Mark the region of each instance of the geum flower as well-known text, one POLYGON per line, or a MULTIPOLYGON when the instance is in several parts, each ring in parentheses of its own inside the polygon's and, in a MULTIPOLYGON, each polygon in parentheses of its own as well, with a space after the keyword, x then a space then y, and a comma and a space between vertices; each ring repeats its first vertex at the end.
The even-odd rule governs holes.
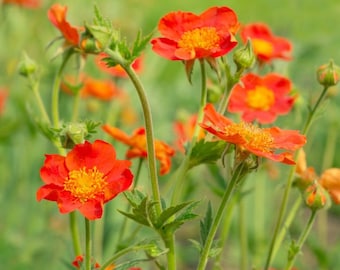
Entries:
MULTIPOLYGON (((142 127, 135 130, 134 131, 131 136, 125 133, 121 130, 115 127, 106 124, 102 126, 104 131, 110 135, 115 139, 129 146, 129 148, 126 153, 126 158, 130 159, 135 157, 146 158, 147 156, 146 133, 145 128, 142 127)), ((160 163, 160 174, 162 175, 166 174, 170 171, 171 163, 171 157, 176 153, 170 146, 163 142, 159 140, 155 140, 154 144, 156 157, 160 163)))
POLYGON ((293 157, 292 152, 302 147, 306 142, 306 137, 295 130, 283 130, 277 127, 265 128, 261 128, 250 123, 245 122, 235 123, 233 121, 222 115, 218 114, 212 104, 207 104, 204 110, 204 118, 200 126, 207 131, 221 139, 229 143, 233 144, 242 152, 257 155, 255 156, 264 157, 279 162, 287 164, 295 164, 293 157))
MULTIPOLYGON (((107 66, 105 59, 109 56, 105 53, 99 53, 95 58, 95 62, 99 69, 115 77, 125 78, 129 77, 128 76, 124 69, 119 65, 118 65, 111 67, 107 66)), ((140 56, 134 60, 131 66, 134 70, 136 73, 140 73, 143 69, 143 62, 144 56, 140 56)))
POLYGON ((214 58, 222 56, 226 54, 236 46, 237 42, 234 36, 239 26, 237 17, 233 10, 227 7, 213 7, 198 15, 188 12, 181 12, 183 11, 172 12, 162 17, 158 25, 158 29, 162 37, 155 38, 151 41, 153 50, 162 57, 172 60, 181 60, 186 61, 205 58, 214 58))
POLYGON ((101 218, 103 213, 103 205, 114 198, 120 193, 128 189, 132 183, 133 176, 129 168, 131 162, 127 160, 117 160, 115 150, 112 145, 100 140, 96 140, 92 145, 90 142, 85 141, 85 143, 76 145, 65 157, 57 154, 47 155, 43 166, 40 171, 40 175, 45 184, 37 190, 37 200, 39 201, 43 199, 57 202, 57 204, 61 213, 68 213, 77 210, 89 220, 101 218))
POLYGON ((292 108, 295 98, 289 95, 291 91, 291 82, 286 78, 276 74, 272 73, 263 77, 250 73, 242 77, 240 83, 236 84, 232 90, 228 106, 228 110, 231 112, 242 112, 242 120, 249 122, 256 120, 260 123, 265 124, 272 123, 276 120, 277 116, 287 114, 292 108))
POLYGON ((297 179, 295 182, 298 187, 302 190, 307 188, 315 182, 319 184, 328 192, 332 199, 335 204, 340 204, 340 168, 331 168, 324 170, 320 177, 313 167, 307 167, 306 156, 305 152, 301 149, 298 156, 296 168, 297 179))
POLYGON ((5 4, 16 4, 23 7, 30 8, 39 8, 41 5, 41 0, 3 0, 2 3, 5 4))
POLYGON ((292 45, 289 40, 279 36, 275 36, 267 25, 263 23, 251 23, 253 24, 248 24, 242 27, 240 31, 240 34, 243 41, 245 44, 249 38, 251 40, 254 51, 259 61, 263 63, 269 63, 275 59, 279 59, 290 60, 292 51, 292 45))
POLYGON ((48 11, 48 18, 51 22, 62 34, 65 40, 64 48, 65 47, 77 47, 79 43, 80 37, 80 33, 79 35, 80 28, 72 26, 67 22, 66 18, 67 10, 67 6, 63 6, 59 4, 54 4, 48 11))

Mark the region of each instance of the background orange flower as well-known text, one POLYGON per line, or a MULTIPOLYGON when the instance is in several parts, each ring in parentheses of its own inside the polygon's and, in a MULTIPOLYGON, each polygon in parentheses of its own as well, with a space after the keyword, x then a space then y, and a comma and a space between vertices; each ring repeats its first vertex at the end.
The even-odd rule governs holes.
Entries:
POLYGON ((275 59, 280 58, 278 59, 291 60, 292 45, 289 40, 282 37, 275 36, 267 25, 263 23, 253 23, 245 25, 241 29, 241 38, 245 44, 249 37, 252 42, 253 49, 259 61, 264 62, 270 62, 275 59))
POLYGON ((59 209, 61 213, 68 213, 78 209, 86 218, 91 220, 101 218, 103 211, 103 204, 109 201, 122 192, 128 189, 132 183, 133 175, 129 169, 130 161, 124 160, 117 160, 114 148, 109 144, 101 140, 97 140, 92 144, 86 141, 84 144, 77 144, 66 156, 54 155, 47 155, 43 166, 40 171, 40 175, 45 184, 37 190, 37 200, 39 201, 43 199, 57 202, 59 209))
POLYGON ((241 82, 236 85, 232 90, 228 106, 228 110, 231 112, 242 112, 242 120, 249 122, 256 120, 260 123, 264 124, 267 123, 271 123, 275 121, 278 115, 287 114, 292 108, 295 98, 289 95, 291 91, 291 83, 289 79, 272 73, 262 77, 252 73, 249 73, 242 77, 241 82))
POLYGON ((39 0, 3 0, 2 3, 5 4, 15 4, 28 8, 39 8, 41 5, 41 1, 39 0))
POLYGON ((234 37, 239 25, 236 14, 229 7, 213 7, 208 9, 200 15, 196 15, 190 12, 185 12, 179 11, 169 13, 162 18, 158 25, 158 29, 162 36, 151 41, 154 51, 161 56, 171 60, 191 60, 211 57, 214 58, 224 55, 236 46, 237 42, 234 37))

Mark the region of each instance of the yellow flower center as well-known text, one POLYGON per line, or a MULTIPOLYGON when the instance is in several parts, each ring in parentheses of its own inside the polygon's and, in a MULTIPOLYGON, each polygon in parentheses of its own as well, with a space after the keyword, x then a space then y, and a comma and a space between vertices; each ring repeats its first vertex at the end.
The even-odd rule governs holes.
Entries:
POLYGON ((189 50, 198 49, 210 50, 219 48, 219 44, 220 38, 215 28, 213 27, 204 27, 200 28, 197 28, 193 30, 183 33, 179 42, 178 41, 178 46, 185 49, 189 50))
POLYGON ((252 38, 252 43, 255 54, 257 54, 269 56, 272 54, 273 50, 273 45, 269 42, 265 40, 261 39, 255 39, 257 38, 253 39, 252 38))
POLYGON ((275 96, 272 90, 269 89, 265 87, 259 86, 258 86, 253 90, 251 90, 247 92, 246 101, 247 105, 252 108, 261 110, 266 111, 274 104, 275 100, 275 96))
MULTIPOLYGON (((273 144, 273 140, 274 142, 272 135, 267 131, 249 123, 243 122, 239 122, 241 123, 235 123, 226 127, 225 132, 227 136, 240 135, 246 141, 243 145, 252 148, 257 149, 263 152, 269 152, 272 150, 273 144)), ((241 145, 240 143, 240 147, 242 147, 242 143, 241 145)))
POLYGON ((83 203, 89 199, 93 199, 99 194, 104 192, 104 189, 107 185, 106 178, 103 173, 99 172, 95 166, 91 169, 87 169, 84 167, 83 169, 70 171, 68 178, 64 183, 64 189, 71 192, 73 196, 79 199, 83 203))

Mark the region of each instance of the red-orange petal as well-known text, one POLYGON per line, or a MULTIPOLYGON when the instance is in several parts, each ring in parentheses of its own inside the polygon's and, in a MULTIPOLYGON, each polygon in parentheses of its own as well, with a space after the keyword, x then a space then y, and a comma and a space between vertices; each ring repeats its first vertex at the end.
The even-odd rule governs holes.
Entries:
POLYGON ((62 186, 64 182, 68 175, 68 171, 66 167, 65 166, 65 157, 58 155, 46 155, 43 167, 40 170, 40 176, 45 183, 48 184, 53 184, 58 186, 62 186))

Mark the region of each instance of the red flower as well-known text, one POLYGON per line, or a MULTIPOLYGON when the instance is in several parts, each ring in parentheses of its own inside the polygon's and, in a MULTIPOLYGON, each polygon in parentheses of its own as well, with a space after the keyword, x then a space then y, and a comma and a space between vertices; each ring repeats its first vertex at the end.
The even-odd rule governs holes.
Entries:
POLYGON ((236 14, 229 7, 211 7, 200 15, 196 15, 192 13, 179 11, 170 13, 164 16, 160 21, 158 25, 158 29, 162 36, 151 41, 154 51, 161 56, 171 60, 192 60, 204 58, 215 58, 224 55, 236 46, 237 42, 234 37, 239 25, 236 14))
POLYGON ((221 139, 237 146, 242 152, 249 152, 261 157, 265 157, 275 161, 287 164, 295 164, 292 154, 292 151, 299 149, 306 143, 306 137, 302 135, 297 131, 293 130, 283 130, 277 127, 267 128, 262 129, 250 123, 243 122, 239 123, 235 123, 231 120, 217 113, 211 104, 207 104, 204 110, 205 112, 203 123, 200 124, 202 128, 215 135, 221 139), (282 152, 281 150, 287 150, 286 152, 282 152))
MULTIPOLYGON (((113 76, 118 77, 126 78, 128 76, 123 68, 119 65, 117 65, 113 67, 108 67, 103 59, 107 58, 107 54, 103 53, 99 53, 95 58, 95 62, 98 67, 103 71, 113 76)), ((142 71, 143 67, 143 56, 136 58, 134 62, 132 63, 132 67, 136 73, 140 73, 142 71)))
POLYGON ((0 116, 3 113, 7 97, 7 90, 3 88, 0 88, 0 116))
POLYGON ((295 99, 288 95, 291 90, 291 82, 287 79, 281 76, 274 74, 269 74, 263 77, 250 73, 246 75, 241 79, 241 83, 237 84, 233 89, 230 98, 228 109, 231 112, 242 112, 242 119, 248 122, 256 120, 260 123, 271 123, 275 121, 278 115, 287 114, 291 109, 295 99))
POLYGON ((67 6, 62 6, 59 4, 54 4, 48 11, 48 17, 49 19, 56 28, 58 28, 64 37, 66 42, 73 46, 78 46, 79 41, 80 37, 79 38, 78 28, 71 26, 66 20, 67 6))
POLYGON ((72 94, 75 92, 71 89, 74 88, 81 87, 79 90, 82 97, 93 97, 102 100, 107 101, 112 100, 112 98, 119 95, 121 91, 116 85, 112 80, 101 80, 92 78, 84 74, 81 79, 80 86, 74 85, 75 78, 71 77, 67 77, 64 81, 61 86, 62 90, 68 93, 72 94))
POLYGON ((257 56, 258 59, 262 62, 270 62, 274 59, 278 58, 288 60, 292 59, 291 58, 292 44, 287 39, 273 35, 271 31, 268 26, 262 23, 252 23, 244 26, 241 30, 241 37, 244 43, 249 38, 251 39, 254 52, 257 56))
POLYGON ((130 187, 133 177, 129 169, 130 161, 124 160, 117 160, 115 150, 111 145, 103 141, 97 140, 92 144, 89 142, 77 145, 68 153, 66 157, 58 155, 47 155, 43 166, 40 171, 40 175, 45 184, 37 192, 37 201, 44 199, 57 202, 59 209, 61 213, 68 213, 78 209, 86 218, 91 220, 101 218, 103 211, 103 204, 108 202, 121 192, 125 191, 130 187))
MULTIPOLYGON (((185 123, 179 121, 174 123, 174 130, 177 136, 177 140, 175 143, 176 147, 182 152, 184 153, 185 151, 184 145, 192 139, 194 132, 197 120, 197 115, 193 115, 189 117, 189 118, 185 123)), ((205 134, 203 130, 201 128, 201 131, 198 136, 198 140, 204 138, 205 134)))
MULTIPOLYGON (((119 129, 106 124, 101 128, 106 132, 114 138, 119 141, 129 146, 130 146, 126 154, 126 158, 130 159, 137 157, 146 158, 147 156, 146 136, 144 128, 139 128, 135 130, 131 136, 128 135, 119 129)), ((156 157, 160 162, 160 174, 163 175, 169 172, 171 165, 171 157, 176 153, 173 149, 165 143, 159 140, 155 140, 155 147, 156 157)))
POLYGON ((31 8, 39 8, 41 5, 41 1, 39 0, 3 0, 3 4, 16 4, 24 7, 31 8))

